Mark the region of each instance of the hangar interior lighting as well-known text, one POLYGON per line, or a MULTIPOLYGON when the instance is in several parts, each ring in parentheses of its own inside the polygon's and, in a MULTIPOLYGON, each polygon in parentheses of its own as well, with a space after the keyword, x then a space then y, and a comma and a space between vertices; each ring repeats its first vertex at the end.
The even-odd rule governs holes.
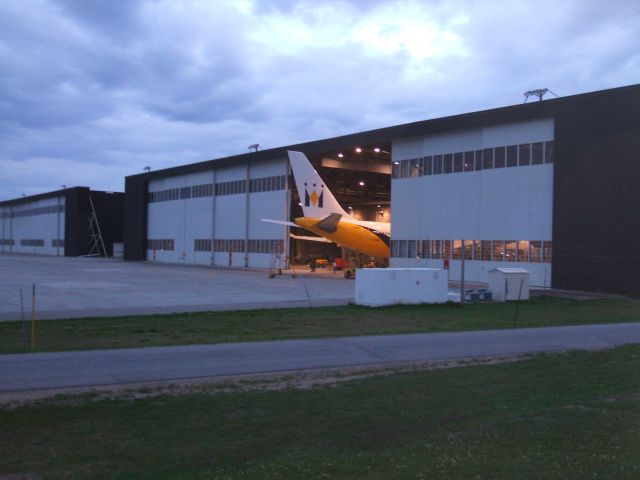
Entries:
POLYGON ((340 158, 343 158, 344 156, 344 154, 340 153, 339 152, 337 156, 340 158))
POLYGON ((360 181, 359 184, 360 186, 364 186, 365 184, 365 182, 364 181, 360 181))
POLYGON ((360 153, 362 152, 362 148, 360 147, 356 147, 355 150, 356 153, 360 153))

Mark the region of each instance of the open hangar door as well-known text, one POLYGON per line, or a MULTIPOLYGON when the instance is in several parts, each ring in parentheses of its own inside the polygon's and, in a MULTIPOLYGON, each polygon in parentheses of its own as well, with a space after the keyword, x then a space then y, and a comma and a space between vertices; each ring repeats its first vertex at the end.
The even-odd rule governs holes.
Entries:
MULTIPOLYGON (((305 154, 328 188, 343 208, 357 220, 380 222, 390 222, 391 144, 385 142, 369 145, 354 145, 318 154, 305 154)), ((313 237, 322 238, 305 229, 298 227, 291 227, 290 250, 290 257, 294 265, 310 265, 313 260, 319 260, 320 266, 326 261, 329 267, 336 258, 342 259, 346 265, 360 266, 365 265, 388 266, 388 257, 372 257, 334 243, 301 239, 295 237, 313 237)), ((300 197, 293 176, 290 177, 291 194, 291 220, 304 216, 300 197)))

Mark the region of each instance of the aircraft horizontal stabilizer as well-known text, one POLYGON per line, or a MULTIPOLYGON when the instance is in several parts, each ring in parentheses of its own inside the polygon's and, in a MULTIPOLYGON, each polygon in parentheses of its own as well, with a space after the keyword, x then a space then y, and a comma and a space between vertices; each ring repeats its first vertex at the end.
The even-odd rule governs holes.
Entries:
POLYGON ((330 240, 326 238, 322 237, 305 236, 290 234, 290 237, 297 240, 313 241, 317 242, 330 243, 335 243, 330 240))
POLYGON ((296 227, 299 226, 294 223, 289 221, 276 220, 272 219, 266 219, 262 218, 261 221, 283 225, 288 226, 296 227))
POLYGON ((334 233, 337 231, 339 222, 342 217, 342 215, 338 213, 331 213, 331 214, 319 221, 315 226, 325 232, 330 233, 334 233))

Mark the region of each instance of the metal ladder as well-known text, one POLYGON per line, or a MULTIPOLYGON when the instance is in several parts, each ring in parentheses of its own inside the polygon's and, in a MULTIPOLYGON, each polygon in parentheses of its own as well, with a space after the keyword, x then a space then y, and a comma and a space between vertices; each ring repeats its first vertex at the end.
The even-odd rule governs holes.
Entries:
POLYGON ((89 224, 89 253, 83 256, 102 256, 107 257, 106 249, 103 240, 99 224, 93 202, 91 196, 89 196, 90 209, 89 224))

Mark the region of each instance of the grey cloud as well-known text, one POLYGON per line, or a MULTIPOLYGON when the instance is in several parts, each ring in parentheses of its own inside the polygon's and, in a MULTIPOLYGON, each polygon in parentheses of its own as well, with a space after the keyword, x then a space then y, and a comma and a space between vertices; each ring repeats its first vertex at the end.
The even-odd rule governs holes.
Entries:
POLYGON ((136 36, 136 32, 140 24, 139 14, 141 6, 148 2, 141 0, 111 1, 89 0, 55 0, 56 4, 67 14, 93 31, 101 34, 121 44, 126 40, 130 40, 136 36))

